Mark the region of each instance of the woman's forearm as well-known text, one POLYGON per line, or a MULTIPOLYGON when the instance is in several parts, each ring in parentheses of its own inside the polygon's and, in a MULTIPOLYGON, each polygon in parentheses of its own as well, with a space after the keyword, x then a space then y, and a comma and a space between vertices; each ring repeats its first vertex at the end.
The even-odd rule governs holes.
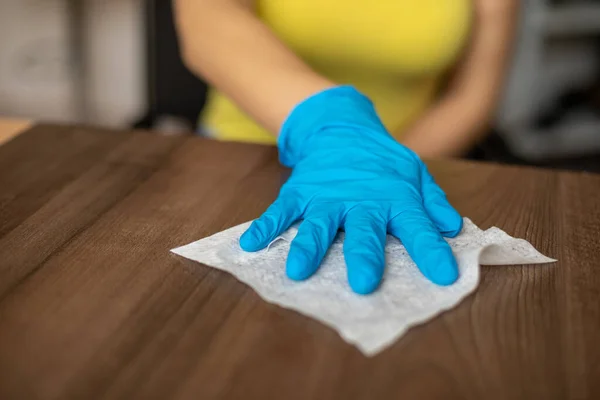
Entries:
POLYGON ((448 86, 448 90, 438 103, 433 107, 403 135, 403 143, 421 155, 427 157, 449 157, 462 155, 471 149, 485 134, 489 127, 501 93, 514 35, 519 3, 515 0, 475 0, 476 15, 473 38, 463 60, 448 86))
POLYGON ((249 0, 175 0, 175 6, 177 27, 183 59, 188 67, 235 101, 241 108, 274 134, 278 132, 283 122, 293 107, 307 97, 326 88, 334 86, 332 82, 314 72, 276 37, 254 14, 249 0))
POLYGON ((481 105, 467 104, 459 99, 444 99, 430 109, 427 113, 405 132, 401 141, 405 145, 410 148, 422 157, 428 158, 441 157, 453 157, 462 156, 472 148, 479 139, 483 137, 489 127, 489 119, 490 109, 486 109, 481 105))

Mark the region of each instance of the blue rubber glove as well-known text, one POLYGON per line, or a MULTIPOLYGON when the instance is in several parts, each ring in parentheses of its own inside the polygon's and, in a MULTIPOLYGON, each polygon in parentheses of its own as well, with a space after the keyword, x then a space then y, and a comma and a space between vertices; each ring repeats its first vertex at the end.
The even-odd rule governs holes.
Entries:
POLYGON ((287 276, 294 280, 306 280, 317 270, 340 227, 345 230, 344 254, 350 287, 358 294, 369 294, 378 287, 384 273, 386 232, 400 239, 423 274, 437 285, 449 285, 458 279, 457 265, 449 246, 442 236, 453 237, 462 229, 462 218, 450 204, 417 155, 391 137, 380 121, 370 100, 352 87, 340 86, 313 95, 296 106, 284 124, 278 142, 280 160, 284 165, 293 168, 290 178, 283 186, 277 199, 266 211, 240 238, 240 245, 244 251, 257 251, 264 248, 275 238, 297 221, 302 219, 297 235, 291 244, 286 267, 287 276))

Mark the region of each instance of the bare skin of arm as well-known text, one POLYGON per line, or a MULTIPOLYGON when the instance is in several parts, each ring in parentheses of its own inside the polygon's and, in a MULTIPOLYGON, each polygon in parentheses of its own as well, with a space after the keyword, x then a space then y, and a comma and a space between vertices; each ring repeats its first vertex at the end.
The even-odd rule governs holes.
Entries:
POLYGON ((509 58, 515 30, 515 24, 519 4, 519 0, 475 0, 475 24, 471 42, 462 61, 452 79, 446 92, 438 102, 431 108, 404 133, 402 143, 409 147, 423 157, 447 157, 460 156, 470 149, 486 132, 495 109, 501 92, 507 62, 509 58))
POLYGON ((210 83, 231 98, 246 112, 275 135, 294 106, 313 94, 336 85, 327 79, 317 74, 280 41, 276 37, 253 13, 253 0, 175 0, 175 14, 178 32, 183 58, 189 69, 200 75, 210 83))

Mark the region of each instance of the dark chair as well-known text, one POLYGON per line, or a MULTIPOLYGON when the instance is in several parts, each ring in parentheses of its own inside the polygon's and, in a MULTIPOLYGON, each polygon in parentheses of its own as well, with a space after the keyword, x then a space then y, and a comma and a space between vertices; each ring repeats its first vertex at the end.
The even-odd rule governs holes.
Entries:
POLYGON ((161 118, 172 117, 182 120, 192 129, 196 128, 198 117, 206 99, 207 85, 185 67, 180 56, 174 21, 172 0, 147 0, 144 5, 145 21, 145 32, 147 55, 147 74, 146 91, 148 102, 147 113, 134 123, 134 127, 146 129, 153 128, 161 118))

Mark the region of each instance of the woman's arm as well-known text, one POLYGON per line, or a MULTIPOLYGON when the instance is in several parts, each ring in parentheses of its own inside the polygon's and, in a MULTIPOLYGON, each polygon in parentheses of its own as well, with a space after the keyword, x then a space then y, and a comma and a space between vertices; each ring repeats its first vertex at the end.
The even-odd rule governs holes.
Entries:
POLYGON ((231 98, 245 111, 274 134, 278 132, 283 122, 293 107, 311 95, 334 85, 333 83, 314 72, 280 41, 273 34, 253 13, 253 0, 175 0, 175 12, 178 32, 184 61, 188 67, 231 98))
POLYGON ((423 157, 447 157, 463 155, 486 133, 491 118, 495 110, 502 87, 504 76, 514 34, 519 2, 515 0, 475 0, 476 15, 472 41, 464 59, 450 83, 447 91, 436 105, 432 108, 405 133, 403 143, 423 157))

